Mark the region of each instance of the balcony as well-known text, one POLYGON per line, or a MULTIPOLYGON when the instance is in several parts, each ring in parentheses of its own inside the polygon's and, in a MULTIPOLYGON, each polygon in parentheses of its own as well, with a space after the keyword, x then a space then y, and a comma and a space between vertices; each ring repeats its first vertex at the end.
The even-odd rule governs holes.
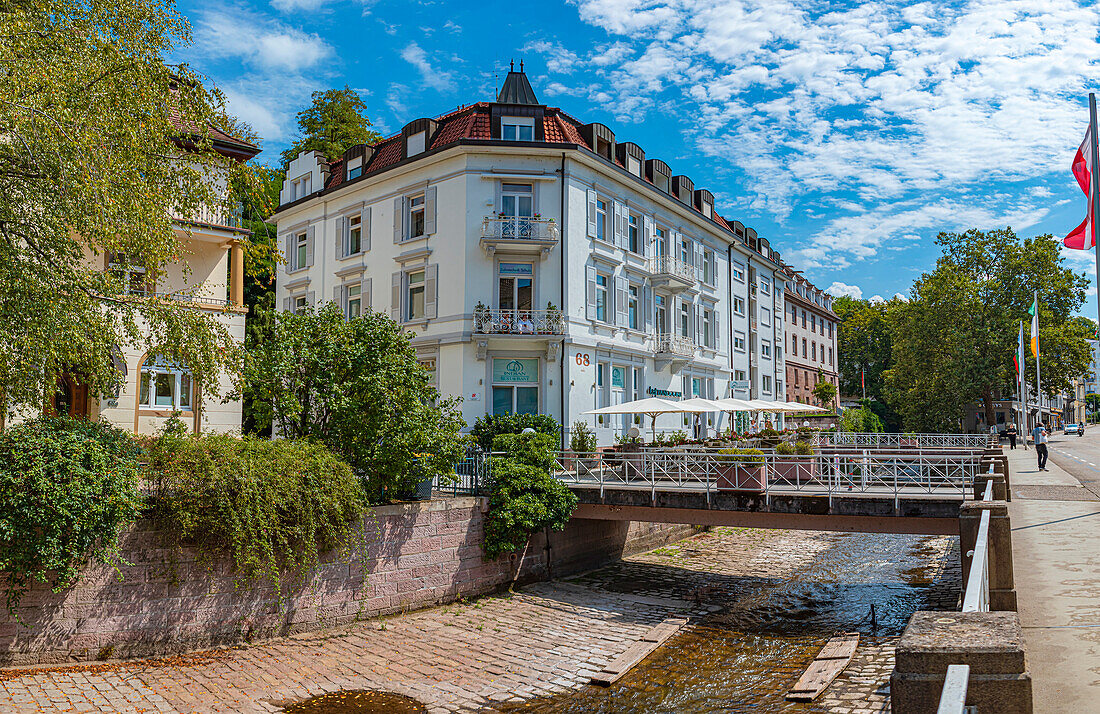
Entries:
POLYGON ((551 219, 517 216, 486 216, 482 224, 480 245, 490 257, 499 249, 511 253, 522 253, 539 254, 544 260, 560 241, 560 232, 557 224, 551 219))
POLYGON ((565 322, 563 313, 559 310, 495 309, 482 308, 474 311, 474 331, 479 334, 496 335, 541 336, 565 334, 565 322))
POLYGON ((694 357, 696 347, 691 340, 676 334, 667 333, 655 336, 653 342, 653 350, 656 357, 657 369, 662 369, 670 364, 674 370, 679 369, 694 357))
POLYGON ((695 267, 671 256, 657 256, 650 259, 648 268, 652 275, 651 283, 654 288, 661 288, 674 293, 694 287, 695 283, 695 267))

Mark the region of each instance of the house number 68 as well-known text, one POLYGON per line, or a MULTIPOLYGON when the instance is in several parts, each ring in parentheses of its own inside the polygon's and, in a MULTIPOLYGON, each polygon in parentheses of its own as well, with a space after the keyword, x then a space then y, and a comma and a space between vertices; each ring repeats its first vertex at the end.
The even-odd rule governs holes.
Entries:
POLYGON ((590 358, 589 354, 585 353, 577 353, 575 356, 575 361, 578 366, 590 366, 590 358))

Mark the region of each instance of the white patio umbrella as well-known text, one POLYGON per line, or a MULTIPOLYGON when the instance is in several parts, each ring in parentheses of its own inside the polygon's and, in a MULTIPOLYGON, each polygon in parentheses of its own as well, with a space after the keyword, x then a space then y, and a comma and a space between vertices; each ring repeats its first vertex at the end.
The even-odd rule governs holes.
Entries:
POLYGON ((677 402, 654 397, 641 399, 583 412, 584 414, 605 415, 628 414, 645 414, 651 417, 651 433, 655 439, 655 420, 658 415, 668 413, 683 413, 688 412, 699 413, 713 410, 709 408, 683 407, 681 402, 677 402))
POLYGON ((786 402, 787 409, 785 411, 789 413, 802 412, 808 412, 827 411, 823 408, 818 406, 808 404, 804 404, 796 402, 786 402))

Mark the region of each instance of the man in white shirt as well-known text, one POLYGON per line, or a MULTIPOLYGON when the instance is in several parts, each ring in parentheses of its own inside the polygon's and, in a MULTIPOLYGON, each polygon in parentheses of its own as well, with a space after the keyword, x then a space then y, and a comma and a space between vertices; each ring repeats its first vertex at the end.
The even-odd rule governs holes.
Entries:
POLYGON ((1032 435, 1035 446, 1038 462, 1038 467, 1040 471, 1048 471, 1046 464, 1048 457, 1048 449, 1047 444, 1049 435, 1043 423, 1039 422, 1033 430, 1032 435))

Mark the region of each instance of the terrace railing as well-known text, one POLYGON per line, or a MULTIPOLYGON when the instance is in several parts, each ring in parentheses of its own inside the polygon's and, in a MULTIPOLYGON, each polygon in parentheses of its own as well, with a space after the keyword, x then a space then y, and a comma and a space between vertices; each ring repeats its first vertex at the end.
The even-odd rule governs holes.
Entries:
POLYGON ((954 447, 984 448, 989 442, 990 434, 946 434, 924 433, 867 433, 845 432, 821 432, 814 435, 814 442, 820 445, 888 448, 931 448, 954 447))
POLYGON ((480 334, 541 335, 561 335, 565 333, 565 320, 562 310, 497 309, 474 313, 474 330, 480 334))

